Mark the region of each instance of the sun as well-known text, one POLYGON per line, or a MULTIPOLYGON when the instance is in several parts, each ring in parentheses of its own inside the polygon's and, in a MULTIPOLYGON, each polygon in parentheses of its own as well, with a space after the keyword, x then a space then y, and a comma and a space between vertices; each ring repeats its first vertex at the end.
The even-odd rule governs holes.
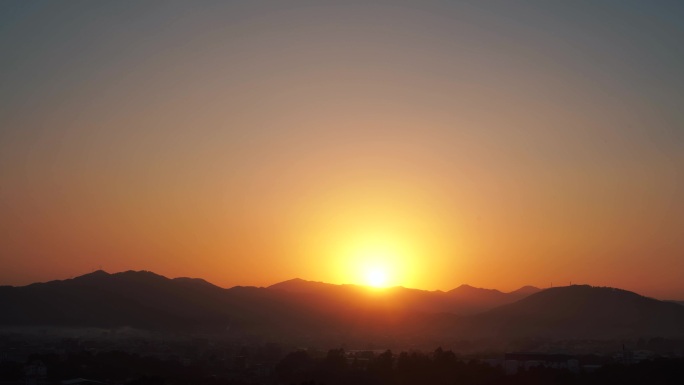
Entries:
POLYGON ((370 286, 378 288, 381 288, 386 286, 388 282, 388 276, 387 271, 379 267, 375 266, 368 269, 365 273, 366 279, 366 283, 370 286))
POLYGON ((407 276, 410 271, 410 248, 406 246, 404 240, 392 237, 382 237, 377 236, 361 238, 361 240, 351 241, 341 249, 339 260, 338 271, 344 275, 344 281, 373 288, 379 289, 405 285, 407 276))

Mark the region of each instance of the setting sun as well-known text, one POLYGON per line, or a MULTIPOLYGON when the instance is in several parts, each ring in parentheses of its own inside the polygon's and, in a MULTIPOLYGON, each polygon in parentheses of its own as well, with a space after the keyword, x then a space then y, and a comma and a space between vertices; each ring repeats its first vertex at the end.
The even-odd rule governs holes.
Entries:
POLYGON ((337 259, 338 273, 342 282, 364 285, 377 288, 393 286, 404 286, 411 285, 411 277, 409 271, 413 270, 408 266, 413 266, 411 248, 406 239, 394 238, 388 235, 382 236, 378 233, 367 232, 364 236, 360 236, 351 241, 346 242, 345 247, 338 248, 338 255, 337 259))
POLYGON ((369 286, 378 287, 383 287, 387 285, 388 277, 386 271, 379 267, 375 267, 369 269, 366 273, 366 282, 369 286))

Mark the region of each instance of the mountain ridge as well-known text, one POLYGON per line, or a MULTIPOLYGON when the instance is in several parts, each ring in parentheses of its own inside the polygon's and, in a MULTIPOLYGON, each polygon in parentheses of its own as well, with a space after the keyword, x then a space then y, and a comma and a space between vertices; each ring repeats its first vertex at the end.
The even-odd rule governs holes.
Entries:
POLYGON ((684 306, 646 297, 622 289, 577 285, 539 290, 525 287, 510 293, 464 286, 454 292, 426 291, 396 287, 379 290, 356 285, 337 285, 294 279, 267 287, 237 286, 225 289, 198 278, 170 278, 148 271, 129 271, 112 274, 97 271, 75 278, 21 286, 0 286, 0 325, 12 326, 103 327, 107 328, 128 327, 162 331, 198 331, 274 339, 288 339, 292 342, 321 341, 340 343, 375 341, 380 344, 401 341, 457 341, 465 339, 578 338, 627 338, 649 336, 684 336, 684 306), (477 293, 472 299, 462 300, 467 292, 477 293), (494 304, 492 298, 509 302, 494 304))
MULTIPOLYGON (((379 288, 375 288, 366 285, 349 283, 336 284, 319 281, 308 280, 297 277, 265 286, 265 288, 275 288, 282 289, 293 283, 302 284, 312 284, 336 286, 349 286, 363 288, 372 288, 378 290, 385 290, 398 288, 428 292, 444 293, 457 292, 461 290, 466 290, 497 293, 510 294, 522 291, 531 292, 544 290, 531 285, 525 285, 515 290, 509 292, 505 292, 497 289, 482 288, 473 286, 468 284, 462 284, 455 288, 447 291, 439 290, 430 290, 400 286, 395 286, 379 288)), ((102 277, 120 277, 128 275, 146 276, 153 278, 164 278, 172 280, 191 281, 201 281, 214 286, 225 289, 230 289, 236 287, 261 287, 250 285, 239 285, 227 287, 217 285, 199 277, 186 277, 184 276, 172 278, 147 270, 128 270, 112 273, 99 269, 92 272, 69 278, 61 279, 57 279, 41 282, 35 282, 24 285, 0 285, 0 287, 22 287, 75 280, 84 280, 102 277)))
MULTIPOLYGON (((448 293, 461 291, 486 292, 508 294, 522 292, 530 293, 540 291, 542 289, 529 285, 525 285, 515 290, 508 292, 504 292, 497 289, 492 289, 475 287, 468 284, 461 284, 461 285, 453 289, 447 291, 437 290, 429 290, 414 288, 410 288, 398 285, 389 287, 377 288, 377 290, 384 290, 400 288, 411 290, 416 290, 426 292, 448 293)), ((302 279, 297 277, 266 286, 268 288, 273 288, 281 290, 291 290, 299 288, 305 285, 319 285, 317 286, 327 285, 340 287, 341 286, 351 286, 373 288, 369 286, 357 284, 335 284, 319 281, 314 281, 302 279)))

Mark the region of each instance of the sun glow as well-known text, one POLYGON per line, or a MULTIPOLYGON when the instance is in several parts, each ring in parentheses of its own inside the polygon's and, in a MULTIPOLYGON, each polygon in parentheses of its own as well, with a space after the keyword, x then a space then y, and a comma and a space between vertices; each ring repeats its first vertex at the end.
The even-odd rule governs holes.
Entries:
POLYGON ((381 288, 379 287, 386 287, 388 279, 387 272, 380 267, 372 267, 366 271, 366 283, 370 286, 381 288))
POLYGON ((357 267, 358 281, 366 285, 377 288, 381 288, 396 285, 401 285, 402 272, 400 268, 403 262, 403 258, 400 252, 385 245, 382 247, 367 247, 356 251, 355 255, 357 267))

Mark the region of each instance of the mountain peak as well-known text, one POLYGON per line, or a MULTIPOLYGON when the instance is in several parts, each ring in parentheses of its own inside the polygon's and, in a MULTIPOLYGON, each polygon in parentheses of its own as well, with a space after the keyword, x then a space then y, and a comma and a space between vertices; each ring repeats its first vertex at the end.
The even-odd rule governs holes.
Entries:
POLYGON ((101 270, 97 270, 90 273, 84 274, 73 278, 72 280, 82 282, 98 281, 99 280, 105 279, 112 276, 112 274, 105 272, 107 271, 101 270))
POLYGON ((536 293, 542 290, 542 289, 529 285, 527 285, 520 288, 509 293, 510 294, 524 295, 528 295, 536 293))
POLYGON ((313 292, 322 289, 329 288, 337 285, 335 285, 322 282, 309 281, 299 278, 292 279, 281 282, 268 286, 268 289, 273 289, 294 292, 313 292))
POLYGON ((99 269, 89 273, 85 274, 79 277, 92 277, 107 276, 111 275, 111 274, 101 269, 99 269))
POLYGON ((161 279, 168 280, 169 278, 151 271, 145 270, 130 270, 113 274, 111 275, 118 278, 128 278, 149 279, 161 279))
POLYGON ((477 293, 504 294, 498 290, 494 289, 479 288, 467 284, 463 284, 458 287, 449 291, 448 293, 452 293, 456 294, 461 293, 466 294, 477 293))
MULTIPOLYGON (((94 272, 82 275, 66 281, 72 281, 76 283, 91 285, 108 284, 115 282, 146 282, 150 284, 158 282, 169 281, 171 280, 168 278, 150 271, 143 270, 137 271, 131 270, 120 272, 110 274, 102 270, 96 270, 94 272)), ((62 282, 60 281, 47 282, 49 284, 53 282, 62 282)))
POLYGON ((157 276, 161 276, 161 275, 148 270, 129 270, 113 274, 116 275, 138 275, 157 276))
POLYGON ((296 278, 291 279, 278 283, 275 284, 278 285, 276 284, 288 283, 303 283, 310 282, 312 281, 308 281, 301 278, 296 277, 296 278))

